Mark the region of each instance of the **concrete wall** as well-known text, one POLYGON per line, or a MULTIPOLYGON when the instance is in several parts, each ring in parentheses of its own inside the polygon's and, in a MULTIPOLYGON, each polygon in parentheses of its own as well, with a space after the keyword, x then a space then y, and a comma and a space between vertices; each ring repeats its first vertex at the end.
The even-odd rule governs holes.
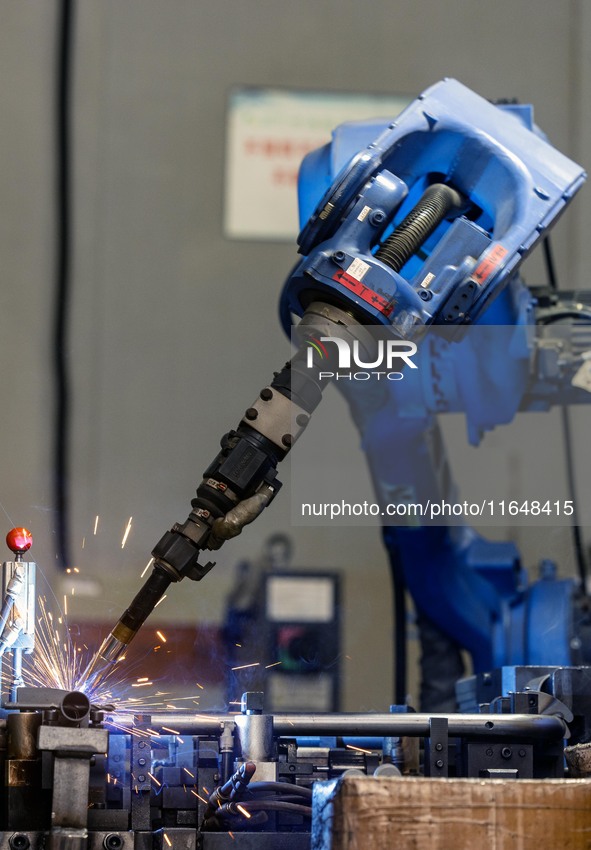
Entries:
MULTIPOLYGON (((289 354, 276 317, 277 293, 296 256, 293 244, 228 241, 222 233, 226 101, 232 85, 258 85, 414 95, 443 76, 455 76, 487 97, 513 96, 536 105, 536 119, 559 148, 588 165, 591 139, 590 13, 583 0, 501 0, 488 4, 465 0, 367 0, 362 4, 344 0, 199 0, 80 0, 77 6, 74 101, 75 251, 69 362, 73 384, 72 509, 74 554, 82 575, 98 583, 100 595, 71 601, 72 616, 101 616, 113 622, 135 590, 152 546, 173 521, 183 520, 205 464, 214 456, 221 433, 233 426, 270 374, 289 354), (130 515, 133 526, 124 550, 120 542, 130 515)), ((28 524, 36 535, 35 555, 57 587, 50 475, 52 392, 49 351, 53 293, 54 237, 52 119, 56 11, 54 4, 0 0, 0 253, 3 275, 0 304, 3 362, 0 383, 5 412, 0 468, 0 500, 10 524, 28 524)), ((268 533, 280 529, 293 535, 298 565, 342 568, 346 577, 345 611, 347 668, 345 708, 383 708, 391 699, 391 624, 388 570, 377 530, 291 529, 287 491, 256 524, 219 554, 217 570, 198 586, 182 586, 163 603, 160 617, 175 620, 218 620, 237 559, 257 556, 268 533)), ((555 240, 563 285, 586 284, 586 242, 591 216, 589 197, 574 203, 555 240)), ((548 535, 519 535, 530 558, 550 551, 573 569, 567 534, 548 529, 548 535)), ((343 406, 342 419, 353 451, 357 440, 343 406)), ((530 261, 531 275, 540 275, 540 265, 530 261)))

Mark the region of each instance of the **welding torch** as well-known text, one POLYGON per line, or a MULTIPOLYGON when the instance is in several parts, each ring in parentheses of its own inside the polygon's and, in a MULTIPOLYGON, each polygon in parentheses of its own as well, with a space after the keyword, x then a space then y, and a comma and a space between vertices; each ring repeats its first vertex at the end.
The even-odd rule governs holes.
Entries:
POLYGON ((260 392, 253 405, 246 410, 237 428, 224 435, 221 441, 221 450, 205 471, 190 513, 184 523, 174 525, 158 542, 152 552, 153 565, 151 574, 101 646, 82 676, 86 689, 94 688, 125 655, 127 647, 172 583, 188 578, 199 582, 215 565, 211 562, 199 563, 203 550, 216 550, 227 540, 236 536, 268 506, 282 485, 277 479, 277 464, 284 459, 307 425, 311 415, 320 401, 326 383, 320 380, 318 371, 310 369, 307 360, 308 338, 325 335, 356 339, 363 328, 351 314, 334 305, 318 302, 311 304, 297 327, 298 351, 260 392))

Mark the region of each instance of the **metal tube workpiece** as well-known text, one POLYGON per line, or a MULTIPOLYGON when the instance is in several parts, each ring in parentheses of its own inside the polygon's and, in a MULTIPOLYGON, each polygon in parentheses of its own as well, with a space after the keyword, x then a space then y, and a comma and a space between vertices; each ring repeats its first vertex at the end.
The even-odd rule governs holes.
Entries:
MULTIPOLYGON (((565 721, 558 715, 498 714, 427 714, 423 713, 393 714, 272 714, 274 733, 285 737, 310 736, 367 736, 372 737, 429 736, 431 718, 444 718, 448 720, 449 737, 490 738, 560 739, 567 736, 568 730, 565 721)), ((181 734, 203 735, 216 734, 233 718, 244 715, 220 714, 186 714, 171 712, 151 714, 149 724, 151 730, 159 731, 164 727, 172 727, 181 734)), ((115 714, 106 719, 107 726, 110 720, 119 727, 133 728, 133 716, 115 714)))

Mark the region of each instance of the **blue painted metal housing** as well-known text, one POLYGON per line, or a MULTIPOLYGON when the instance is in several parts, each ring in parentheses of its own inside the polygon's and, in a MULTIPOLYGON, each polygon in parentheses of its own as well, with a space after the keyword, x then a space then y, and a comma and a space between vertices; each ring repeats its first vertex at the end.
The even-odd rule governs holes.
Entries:
POLYGON ((308 156, 301 165, 300 202, 303 219, 310 215, 311 199, 329 185, 299 235, 300 252, 305 255, 288 280, 281 300, 284 326, 291 312, 300 316, 309 302, 320 294, 342 303, 353 303, 368 324, 390 325, 405 337, 417 326, 437 322, 456 324, 475 320, 509 281, 522 260, 547 231, 585 179, 584 171, 549 145, 532 127, 530 113, 494 106, 455 80, 446 79, 427 90, 371 141, 377 123, 346 124, 335 131, 332 144, 308 156), (460 192, 466 202, 461 216, 444 221, 398 273, 375 257, 379 245, 418 202, 427 185, 442 182, 460 192), (455 305, 455 294, 469 281, 477 283, 469 299, 455 305))

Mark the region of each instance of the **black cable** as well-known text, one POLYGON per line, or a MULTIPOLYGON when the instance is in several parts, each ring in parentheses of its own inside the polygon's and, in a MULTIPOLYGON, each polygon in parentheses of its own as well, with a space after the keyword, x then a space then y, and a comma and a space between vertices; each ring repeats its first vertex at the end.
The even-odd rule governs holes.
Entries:
POLYGON ((251 782, 248 786, 248 792, 259 793, 270 793, 272 792, 294 794, 308 798, 312 798, 312 790, 309 788, 292 784, 287 782, 278 782, 262 780, 255 782, 251 782))
MULTIPOLYGON (((573 508, 572 519, 572 536, 574 553, 582 591, 586 596, 587 590, 587 561, 584 549, 579 516, 577 506, 573 451, 572 446, 572 429, 568 406, 564 403, 561 407, 561 418, 565 447, 565 457, 567 481, 567 488, 573 508)), ((544 256, 549 285, 553 291, 558 291, 558 282, 554 264, 553 254, 549 235, 543 241, 544 256)), ((548 324, 561 318, 571 315, 575 318, 580 318, 581 313, 567 310, 550 316, 543 324, 548 324)), ((585 311, 585 317, 588 318, 588 311, 585 311)))
POLYGON ((555 267, 552 248, 549 235, 543 239, 542 244, 549 286, 552 290, 557 291, 558 289, 558 282, 555 267))
POLYGON ((70 394, 67 361, 67 345, 71 268, 71 243, 70 114, 71 76, 74 0, 61 0, 58 13, 55 130, 56 154, 56 245, 55 300, 53 334, 53 356, 55 395, 53 492, 56 530, 56 550, 59 567, 65 568, 70 565, 69 546, 69 472, 70 394))
POLYGON ((591 321, 591 310, 587 309, 580 309, 566 307, 562 309, 557 307, 555 312, 550 312, 544 316, 537 322, 539 325, 546 326, 558 321, 562 321, 568 318, 573 318, 579 320, 586 319, 584 320, 591 321))
MULTIPOLYGON (((306 799, 298 795, 289 795, 274 795, 270 796, 260 795, 253 795, 253 797, 244 799, 239 801, 241 805, 246 803, 263 800, 264 801, 285 802, 294 803, 302 805, 306 805, 306 799)), ((312 799, 310 796, 308 803, 311 805, 312 799)))
POLYGON ((217 810, 217 814, 223 815, 227 813, 235 814, 235 810, 239 805, 248 811, 280 811, 311 816, 312 812, 312 808, 301 804, 284 802, 272 800, 244 800, 246 801, 235 802, 224 804, 217 810))
POLYGON ((407 634, 406 611, 406 584, 402 565, 398 549, 395 543, 392 547, 392 538, 385 542, 389 557, 393 597, 394 643, 394 669, 393 673, 394 691, 394 704, 399 705, 405 705, 407 697, 407 634))
POLYGON ((567 488, 573 509, 572 518, 572 535, 575 558, 582 592, 587 595, 587 565, 581 530, 579 514, 577 506, 574 466, 574 459, 572 447, 572 434, 571 421, 567 405, 563 404, 561 408, 562 429, 564 434, 566 471, 567 477, 567 488))

